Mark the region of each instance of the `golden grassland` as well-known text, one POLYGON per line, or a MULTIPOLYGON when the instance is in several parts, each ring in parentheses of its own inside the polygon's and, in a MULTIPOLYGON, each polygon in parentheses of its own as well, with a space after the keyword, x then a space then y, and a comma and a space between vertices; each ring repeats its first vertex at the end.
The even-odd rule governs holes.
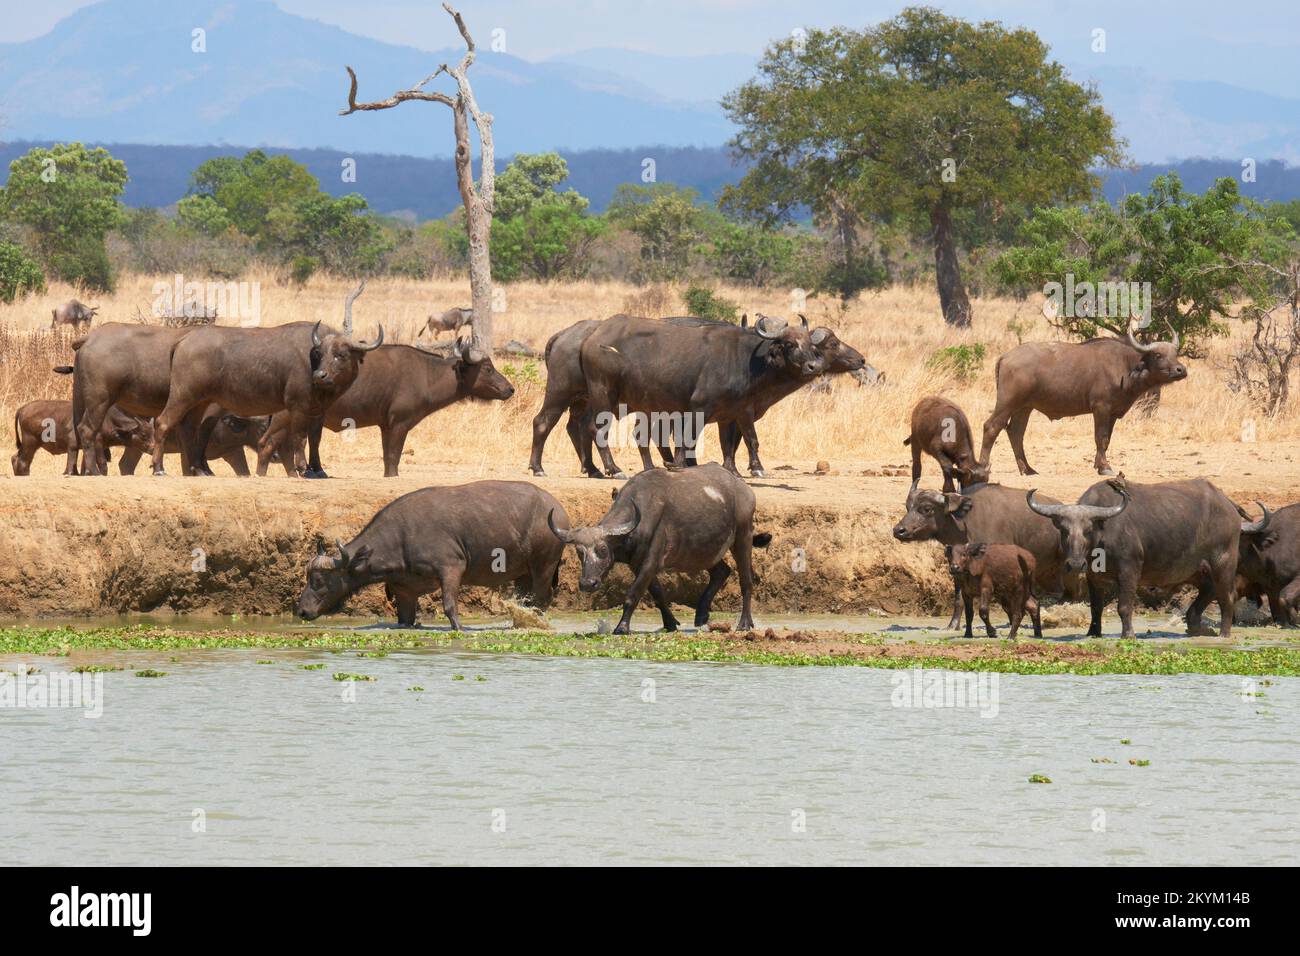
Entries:
MULTIPOLYGON (((809 299, 805 311, 812 323, 829 325, 886 375, 885 385, 867 388, 842 375, 827 394, 803 390, 775 407, 759 425, 763 454, 769 467, 787 462, 803 467, 824 458, 840 473, 908 462, 901 440, 906 435, 911 407, 924 394, 943 393, 965 408, 977 435, 994 402, 993 366, 997 356, 1019 341, 1060 337, 1040 314, 1038 300, 977 299, 972 330, 949 330, 940 319, 936 295, 931 288, 894 288, 866 295, 844 308, 834 299, 809 299), (980 342, 988 351, 982 367, 966 381, 926 363, 936 349, 980 342)), ((1111 461, 1131 476, 1169 472, 1172 459, 1190 454, 1211 473, 1240 468, 1243 460, 1258 457, 1287 461, 1300 446, 1300 423, 1289 409, 1274 419, 1261 418, 1243 396, 1229 392, 1224 366, 1245 331, 1234 327, 1233 337, 1211 341, 1204 357, 1192 360, 1188 380, 1166 390, 1158 413, 1145 420, 1133 414, 1116 428, 1111 461), (1255 446, 1243 445, 1243 425, 1253 422, 1255 446)), ((462 403, 428 419, 408 438, 409 457, 421 469, 454 464, 471 472, 521 472, 528 459, 531 420, 544 394, 544 365, 526 369, 527 360, 498 359, 519 389, 509 403, 462 403)), ((12 446, 13 410, 31 399, 70 397, 70 377, 52 374, 51 365, 72 363, 71 331, 48 332, 51 308, 76 294, 72 288, 54 282, 45 294, 0 307, 0 439, 12 446)), ((551 334, 581 319, 602 318, 634 307, 645 290, 619 282, 516 283, 504 287, 506 308, 494 318, 497 345, 515 338, 540 350, 551 334)), ((372 279, 353 310, 358 335, 370 336, 381 321, 391 341, 410 341, 428 313, 469 302, 468 280, 372 279)), ((268 273, 258 276, 262 324, 321 319, 338 324, 349 281, 319 277, 302 288, 280 284, 268 273)), ((1051 423, 1035 415, 1026 438, 1030 459, 1040 471, 1086 475, 1091 461, 1092 424, 1087 417, 1051 423)), ((100 321, 131 321, 150 312, 156 282, 171 284, 172 277, 126 275, 114 295, 81 298, 100 307, 100 321)), ((380 458, 376 429, 347 444, 327 433, 326 460, 369 471, 380 458)), ((792 317, 789 290, 722 287, 717 291, 747 311, 792 317)), ((559 475, 575 474, 576 462, 560 427, 547 444, 546 466, 559 475)), ((1012 461, 1003 437, 994 456, 995 475, 1006 476, 1012 461)), ((701 460, 717 457, 716 431, 708 429, 701 460)), ((667 290, 665 312, 684 313, 677 290, 667 290)), ((47 456, 39 457, 34 473, 54 474, 59 467, 47 456)), ((635 465, 635 453, 625 449, 618 457, 627 466, 635 465)))

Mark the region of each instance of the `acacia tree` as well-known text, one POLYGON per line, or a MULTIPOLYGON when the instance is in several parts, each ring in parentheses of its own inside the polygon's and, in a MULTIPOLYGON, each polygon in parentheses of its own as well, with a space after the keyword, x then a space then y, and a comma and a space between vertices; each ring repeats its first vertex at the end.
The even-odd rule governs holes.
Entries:
POLYGON ((997 22, 969 23, 927 7, 912 7, 874 28, 817 30, 771 45, 759 65, 759 76, 723 98, 723 107, 740 130, 730 145, 753 165, 739 185, 724 191, 724 206, 770 224, 805 208, 823 223, 842 221, 841 205, 859 215, 905 224, 933 245, 938 289, 945 322, 968 327, 972 311, 960 274, 953 213, 960 208, 976 208, 993 220, 1011 203, 1046 203, 1088 198, 1097 183, 1092 167, 1122 162, 1122 146, 1097 92, 1070 81, 1035 32, 1007 29, 997 22))
POLYGON ((358 81, 354 70, 347 66, 350 83, 347 106, 340 114, 389 109, 409 100, 439 103, 451 108, 456 145, 455 158, 458 186, 465 212, 468 238, 473 317, 472 326, 474 344, 490 354, 492 346, 492 282, 489 246, 495 195, 495 164, 492 131, 493 117, 479 109, 466 73, 477 57, 475 44, 460 14, 446 3, 442 6, 453 19, 466 45, 466 52, 457 66, 441 65, 432 73, 409 89, 402 90, 381 101, 358 103, 356 99, 358 81), (469 123, 471 117, 478 133, 481 180, 477 185, 474 180, 469 123), (443 73, 452 77, 457 88, 456 96, 424 89, 426 85, 443 73))

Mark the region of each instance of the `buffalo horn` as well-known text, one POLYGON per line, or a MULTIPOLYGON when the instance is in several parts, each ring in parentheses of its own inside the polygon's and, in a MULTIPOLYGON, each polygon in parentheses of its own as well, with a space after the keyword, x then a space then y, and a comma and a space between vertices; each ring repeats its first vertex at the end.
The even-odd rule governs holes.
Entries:
POLYGON ((641 515, 638 505, 633 501, 634 514, 631 521, 614 526, 607 526, 603 528, 606 535, 612 537, 628 535, 636 528, 640 521, 641 515))
POLYGON ((1269 526, 1271 515, 1267 507, 1261 502, 1257 500, 1256 503, 1260 508, 1262 512, 1262 517, 1257 521, 1246 521, 1241 523, 1241 532, 1244 534, 1256 534, 1262 532, 1269 526))
POLYGON ((554 522, 554 508, 547 513, 547 524, 552 533, 562 542, 566 544, 570 542, 572 535, 570 531, 559 529, 554 522))
POLYGON ((314 347, 318 347, 323 343, 320 334, 320 330, 322 322, 318 320, 318 321, 313 328, 312 337, 312 343, 314 347))
POLYGON ((384 340, 384 330, 381 323, 378 327, 378 334, 376 339, 373 344, 358 343, 356 342, 351 343, 352 348, 359 351, 371 351, 381 346, 384 340))
POLYGON ((1051 518, 1062 513, 1067 506, 1059 504, 1054 505, 1044 504, 1039 504, 1034 501, 1035 489, 1027 491, 1026 500, 1029 508, 1035 513, 1045 517, 1051 518))

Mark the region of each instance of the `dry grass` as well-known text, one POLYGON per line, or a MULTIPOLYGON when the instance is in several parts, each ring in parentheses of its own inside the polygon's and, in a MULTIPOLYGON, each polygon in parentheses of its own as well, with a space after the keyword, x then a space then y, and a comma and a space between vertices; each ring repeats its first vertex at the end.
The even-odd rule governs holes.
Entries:
MULTIPOLYGON (((806 310, 812 322, 829 325, 888 375, 884 386, 864 387, 840 376, 829 393, 800 392, 774 408, 759 425, 764 458, 770 468, 787 461, 802 469, 823 458, 841 475, 908 460, 902 445, 912 404, 924 394, 943 393, 963 406, 977 431, 994 404, 993 362, 1018 341, 1009 324, 1017 324, 1026 340, 1056 337, 1033 303, 991 298, 975 302, 976 322, 970 333, 944 327, 933 290, 897 288, 866 295, 842 311, 835 300, 813 299, 806 310), (935 349, 965 342, 983 342, 989 353, 982 369, 966 383, 925 365, 935 349)), ((1284 466, 1300 448, 1300 421, 1287 412, 1272 420, 1260 419, 1243 398, 1228 391, 1223 370, 1234 343, 1219 339, 1204 358, 1191 361, 1189 380, 1167 390, 1158 414, 1144 421, 1132 416, 1116 428, 1111 460, 1130 474, 1158 475, 1172 457, 1192 459, 1176 470, 1213 474, 1240 469, 1245 456, 1284 466), (1243 421, 1255 420, 1255 446, 1242 445, 1243 421)), ((521 474, 528 459, 531 420, 542 402, 544 368, 530 376, 516 360, 509 371, 520 391, 507 403, 463 403, 428 419, 407 440, 415 472, 455 464, 460 474, 521 474)), ((13 410, 28 399, 69 396, 69 378, 51 373, 52 364, 71 364, 70 333, 48 333, 50 309, 76 294, 72 288, 55 283, 46 294, 0 307, 0 440, 12 443, 13 410)), ((496 318, 496 341, 520 340, 540 349, 551 334, 580 319, 605 317, 647 298, 647 290, 616 283, 581 282, 558 284, 520 283, 506 287, 506 310, 496 318)), ((470 302, 467 280, 372 280, 353 310, 359 335, 370 335, 381 321, 394 341, 409 341, 428 313, 470 302)), ((338 324, 349 282, 316 278, 304 288, 280 285, 269 275, 258 276, 263 324, 322 319, 338 324)), ((1035 415, 1026 438, 1030 458, 1041 471, 1088 475, 1092 458, 1092 424, 1086 417, 1052 423, 1035 415)), ((80 298, 98 306, 104 321, 129 321, 150 310, 155 282, 170 283, 171 277, 125 276, 115 296, 80 298)), ((359 477, 379 471, 378 431, 371 429, 349 444, 327 434, 324 451, 328 465, 359 477)), ((718 292, 747 310, 789 315, 788 291, 722 287, 718 292)), ((576 473, 576 461, 560 426, 548 441, 546 465, 560 476, 576 473)), ((650 292, 671 313, 681 313, 680 289, 650 292)), ((994 476, 1006 476, 1011 456, 1003 437, 994 453, 994 476)), ((710 427, 703 443, 703 460, 717 455, 716 431, 710 427)), ((49 456, 39 456, 34 472, 52 474, 57 470, 49 456)), ((628 449, 617 456, 630 467, 636 454, 628 449)))

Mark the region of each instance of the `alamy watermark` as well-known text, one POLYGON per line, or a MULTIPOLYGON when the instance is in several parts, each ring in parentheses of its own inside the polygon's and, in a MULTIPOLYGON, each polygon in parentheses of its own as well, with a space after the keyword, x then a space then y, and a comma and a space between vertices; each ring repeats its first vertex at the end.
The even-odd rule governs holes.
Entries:
POLYGON ((1064 283, 1048 282, 1042 287, 1045 298, 1044 313, 1050 317, 1127 319, 1140 316, 1139 327, 1145 328, 1151 321, 1152 286, 1150 282, 1130 282, 1112 281, 1076 283, 1073 274, 1066 274, 1064 283))
POLYGON ((704 414, 700 412, 631 412, 625 404, 620 404, 616 412, 600 412, 595 417, 597 444, 601 447, 609 447, 611 431, 622 423, 626 433, 623 440, 630 440, 632 444, 643 447, 666 446, 670 440, 678 447, 694 447, 703 432, 706 423, 704 414))
POLYGON ((997 717, 999 710, 999 675, 994 672, 956 672, 933 669, 914 668, 908 671, 899 671, 891 676, 891 705, 897 708, 977 708, 982 718, 997 717))
POLYGON ((103 673, 64 672, 40 673, 18 673, 0 672, 0 709, 34 709, 79 708, 84 710, 83 717, 93 719, 103 715, 103 673))
POLYGON ((172 282, 158 281, 153 284, 151 312, 155 318, 178 318, 217 317, 237 320, 240 327, 260 326, 260 282, 186 281, 182 274, 175 274, 172 282))

